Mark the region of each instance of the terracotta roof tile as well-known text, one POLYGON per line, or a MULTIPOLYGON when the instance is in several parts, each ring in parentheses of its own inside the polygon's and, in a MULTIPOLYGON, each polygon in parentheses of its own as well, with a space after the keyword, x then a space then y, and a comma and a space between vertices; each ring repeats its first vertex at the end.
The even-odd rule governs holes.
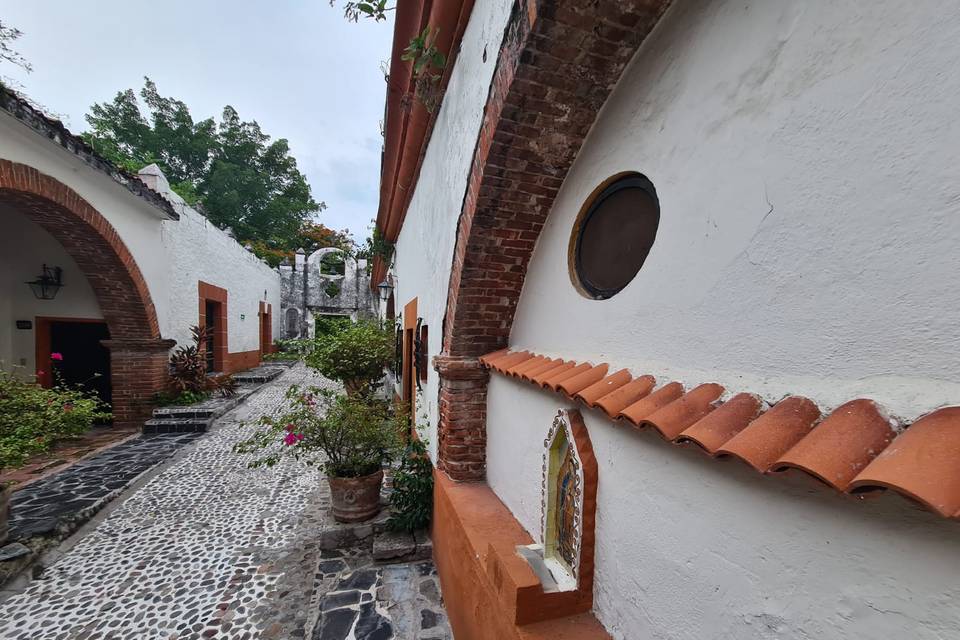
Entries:
POLYGON ((941 515, 960 519, 960 406, 943 408, 924 416, 898 436, 875 402, 865 399, 853 400, 835 409, 819 425, 820 411, 811 400, 798 396, 788 397, 763 413, 764 402, 751 393, 740 393, 717 406, 723 388, 714 383, 703 384, 685 394, 681 383, 671 381, 654 391, 655 380, 650 374, 633 379, 626 369, 607 375, 608 366, 549 359, 526 352, 503 350, 479 358, 484 365, 506 375, 514 375, 603 411, 610 419, 624 419, 639 427, 651 426, 676 443, 694 442, 710 454, 735 456, 762 473, 796 468, 810 474, 837 490, 856 493, 890 488, 941 515))
POLYGON ((629 383, 632 379, 632 376, 627 369, 622 369, 609 375, 585 388, 576 394, 576 398, 583 402, 587 405, 592 407, 596 406, 596 401, 629 383))
POLYGON ((860 399, 848 402, 835 410, 818 426, 779 459, 774 466, 775 471, 793 467, 802 470, 843 492, 857 474, 885 449, 894 438, 895 433, 889 422, 880 412, 872 400, 860 399))
POLYGON ((576 364, 572 362, 564 362, 556 367, 545 369, 530 377, 530 381, 539 386, 545 386, 545 382, 551 378, 569 370, 574 368, 576 364))
POLYGON ((720 397, 724 389, 720 384, 708 383, 699 386, 677 399, 654 412, 644 419, 640 426, 652 426, 664 437, 671 440, 677 437, 684 430, 714 410, 713 403, 720 397))
POLYGON ((547 359, 534 367, 524 370, 520 377, 525 380, 532 381, 534 376, 548 371, 564 364, 564 360, 554 359, 547 359))
POLYGON ((532 368, 534 368, 544 363, 547 359, 544 356, 535 356, 512 366, 508 368, 506 372, 507 374, 515 377, 519 377, 526 371, 532 368))
POLYGON ((940 409, 921 418, 903 432, 858 475, 850 485, 850 489, 860 491, 876 488, 887 488, 920 502, 938 514, 949 517, 960 517, 960 405, 940 409))
POLYGON ((494 363, 499 360, 506 357, 512 353, 509 349, 504 349, 482 356, 479 359, 482 364, 489 367, 494 363))
POLYGON ((798 396, 792 396, 781 401, 746 427, 716 451, 718 455, 732 455, 738 457, 760 472, 766 472, 780 456, 807 434, 820 416, 820 411, 811 400, 798 396))
POLYGON ((593 368, 589 363, 583 363, 564 370, 551 375, 544 380, 541 386, 545 388, 549 388, 553 391, 557 391, 561 383, 582 373, 593 368))
POLYGON ((502 373, 509 369, 511 367, 527 360, 533 357, 529 352, 523 351, 519 352, 513 352, 503 357, 494 360, 489 366, 495 370, 502 373))
POLYGON ((645 375, 635 379, 596 401, 595 406, 601 409, 611 418, 616 418, 623 409, 648 395, 655 386, 655 378, 649 375, 645 375))
POLYGON ((594 367, 575 376, 565 379, 557 385, 557 389, 572 399, 579 392, 585 389, 591 385, 602 380, 606 375, 610 365, 604 363, 594 367))
POLYGON ((740 393, 729 400, 681 433, 677 440, 678 442, 689 441, 696 443, 711 455, 715 454, 716 450, 738 433, 759 416, 763 405, 759 397, 748 393, 740 393))
POLYGON ((649 416, 681 396, 684 391, 682 384, 678 382, 670 382, 643 398, 623 409, 618 416, 638 426, 649 416))

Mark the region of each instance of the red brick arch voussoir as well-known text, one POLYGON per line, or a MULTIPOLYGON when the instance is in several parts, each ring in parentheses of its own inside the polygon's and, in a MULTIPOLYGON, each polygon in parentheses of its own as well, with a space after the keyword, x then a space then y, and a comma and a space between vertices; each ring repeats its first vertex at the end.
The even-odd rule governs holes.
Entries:
POLYGON ((70 187, 30 166, 0 159, 0 203, 8 204, 38 224, 59 242, 78 265, 93 289, 110 333, 110 339, 104 343, 110 348, 115 424, 133 425, 148 413, 155 392, 163 388, 166 377, 166 353, 173 342, 161 339, 157 315, 145 280, 134 258, 110 222, 70 187))
POLYGON ((516 0, 500 50, 475 151, 459 220, 444 323, 443 352, 433 361, 440 375, 438 466, 456 481, 484 480, 485 472, 487 374, 479 364, 478 356, 506 347, 530 258, 557 194, 596 117, 625 68, 669 5, 669 0, 516 0))

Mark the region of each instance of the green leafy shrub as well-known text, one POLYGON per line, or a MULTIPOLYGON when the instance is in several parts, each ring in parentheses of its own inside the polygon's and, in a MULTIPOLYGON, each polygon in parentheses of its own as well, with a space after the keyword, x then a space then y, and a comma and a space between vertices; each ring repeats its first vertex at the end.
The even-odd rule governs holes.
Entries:
POLYGON ((425 441, 418 439, 411 439, 402 456, 400 465, 393 477, 393 492, 390 498, 392 513, 387 525, 391 530, 410 532, 428 527, 431 521, 433 504, 433 468, 428 455, 425 441))
POLYGON ((273 359, 301 359, 311 351, 314 345, 313 341, 308 339, 279 339, 274 341, 276 350, 267 356, 278 356, 273 359))
POLYGON ((321 340, 317 338, 313 349, 306 357, 306 363, 327 378, 343 382, 349 393, 356 393, 382 377, 384 369, 394 358, 394 339, 392 334, 370 321, 362 321, 351 325, 321 340))
POLYGON ((161 407, 168 406, 187 406, 201 402, 210 397, 208 393, 199 393, 191 391, 187 391, 177 394, 164 391, 156 394, 154 399, 156 404, 161 407))
POLYGON ((349 317, 336 315, 317 315, 315 321, 315 340, 323 340, 330 336, 350 327, 352 323, 349 317))
POLYGON ((378 471, 384 463, 394 459, 401 447, 403 422, 390 411, 389 403, 361 395, 349 396, 316 387, 301 388, 293 385, 285 394, 291 405, 289 410, 279 415, 262 417, 258 423, 258 430, 249 438, 235 445, 233 450, 239 453, 263 452, 260 456, 248 464, 252 467, 273 466, 287 455, 292 455, 322 469, 326 475, 341 478, 361 477, 378 471))
POLYGON ((191 330, 193 344, 179 347, 171 356, 170 363, 169 387, 171 396, 194 401, 187 404, 193 404, 215 392, 228 397, 235 395, 238 385, 230 374, 222 374, 215 376, 207 375, 205 354, 201 347, 207 342, 208 331, 205 327, 193 326, 191 330))
POLYGON ((31 456, 46 452, 58 440, 82 434, 91 428, 94 423, 110 419, 108 408, 93 392, 62 386, 46 389, 35 383, 24 380, 6 371, 0 371, 0 469, 20 466, 31 456))

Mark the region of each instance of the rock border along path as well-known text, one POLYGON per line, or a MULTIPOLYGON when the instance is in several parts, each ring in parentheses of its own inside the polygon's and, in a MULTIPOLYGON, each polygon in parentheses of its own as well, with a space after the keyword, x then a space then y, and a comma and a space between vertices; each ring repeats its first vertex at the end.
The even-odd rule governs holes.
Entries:
POLYGON ((243 424, 283 407, 285 390, 292 384, 333 385, 298 364, 251 395, 247 403, 218 419, 211 428, 110 513, 24 589, 0 604, 0 638, 7 640, 200 640, 206 638, 236 640, 308 638, 365 640, 451 638, 431 562, 372 567, 371 538, 350 549, 327 551, 320 549, 319 534, 329 528, 329 490, 319 471, 290 459, 268 469, 247 469, 248 456, 232 453, 232 445, 250 432, 243 424), (356 589, 372 579, 358 601, 333 605, 335 598, 356 589))

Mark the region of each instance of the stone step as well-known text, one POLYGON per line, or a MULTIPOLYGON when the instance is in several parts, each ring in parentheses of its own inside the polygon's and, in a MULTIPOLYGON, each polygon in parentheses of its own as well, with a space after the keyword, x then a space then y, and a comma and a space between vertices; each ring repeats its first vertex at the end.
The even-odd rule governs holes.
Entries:
POLYGON ((220 408, 206 407, 176 406, 158 408, 153 410, 152 414, 154 419, 175 419, 196 418, 205 419, 217 416, 220 412, 220 408))
POLYGON ((273 380, 279 376, 284 372, 285 368, 281 367, 259 367, 249 371, 233 374, 233 380, 240 384, 262 384, 273 380))
POLYGON ((206 432, 215 420, 215 417, 203 418, 171 418, 167 417, 150 419, 144 423, 143 433, 148 434, 179 433, 199 433, 206 432))
POLYGON ((413 533, 399 532, 383 532, 374 536, 372 551, 374 561, 378 563, 392 563, 428 560, 432 558, 432 542, 426 531, 417 531, 413 533))

